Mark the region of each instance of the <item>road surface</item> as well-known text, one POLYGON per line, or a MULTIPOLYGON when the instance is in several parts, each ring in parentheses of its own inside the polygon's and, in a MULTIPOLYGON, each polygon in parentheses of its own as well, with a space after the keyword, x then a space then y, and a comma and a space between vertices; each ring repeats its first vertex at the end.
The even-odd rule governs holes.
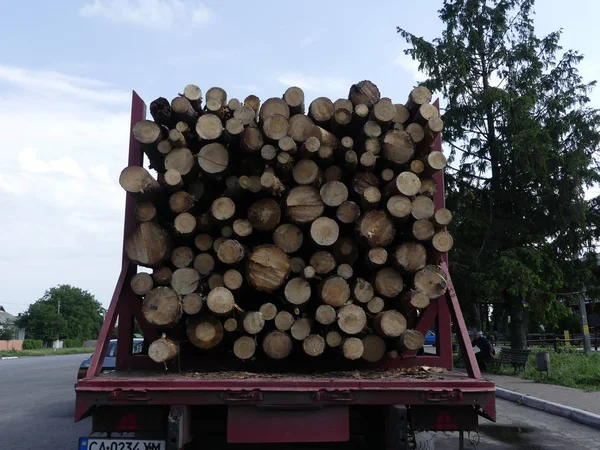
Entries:
MULTIPOLYGON (((79 364, 87 355, 68 355, 6 360, 0 360, 0 449, 29 450, 75 450, 78 437, 89 434, 91 425, 88 419, 77 424, 73 424, 74 398, 73 384, 79 364)), ((478 450, 538 449, 568 449, 575 450, 600 449, 600 431, 557 417, 498 399, 498 423, 494 424, 481 420, 478 450)), ((438 433, 436 439, 436 450, 458 449, 458 435, 438 433)), ((476 448, 467 441, 465 449, 476 448)), ((280 446, 261 446, 279 450, 280 446)))

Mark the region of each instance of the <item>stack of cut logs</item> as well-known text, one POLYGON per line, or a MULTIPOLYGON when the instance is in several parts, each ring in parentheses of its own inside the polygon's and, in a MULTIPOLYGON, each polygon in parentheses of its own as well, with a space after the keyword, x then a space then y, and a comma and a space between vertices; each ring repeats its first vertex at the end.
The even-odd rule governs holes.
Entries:
POLYGON ((133 262, 153 269, 152 273, 137 273, 130 283, 134 292, 143 297, 143 313, 147 321, 165 334, 149 348, 149 356, 158 363, 176 357, 180 346, 175 329, 186 330, 179 335, 199 349, 227 348, 240 360, 298 358, 338 354, 347 359, 375 362, 420 350, 425 337, 415 329, 423 310, 446 291, 445 275, 438 265, 442 254, 452 248, 453 240, 445 228, 453 215, 445 208, 435 210, 432 199, 439 187, 432 175, 446 166, 444 154, 431 148, 444 125, 426 87, 413 88, 405 104, 395 104, 388 98, 381 98, 378 86, 367 80, 351 86, 347 99, 315 98, 305 111, 305 95, 299 87, 290 87, 281 98, 269 98, 261 104, 258 96, 228 100, 226 91, 214 86, 203 95, 199 86, 189 85, 171 102, 161 96, 149 105, 153 119, 136 122, 132 132, 159 176, 155 177, 142 167, 126 167, 120 175, 120 185, 137 200, 135 229, 126 239, 126 252, 133 262))

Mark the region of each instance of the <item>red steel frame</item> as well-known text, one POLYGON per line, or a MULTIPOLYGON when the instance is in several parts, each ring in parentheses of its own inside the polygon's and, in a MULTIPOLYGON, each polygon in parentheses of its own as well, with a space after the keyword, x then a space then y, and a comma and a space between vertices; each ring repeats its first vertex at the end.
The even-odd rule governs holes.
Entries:
MULTIPOLYGON (((487 418, 495 419, 494 384, 489 381, 480 380, 481 376, 469 338, 467 330, 448 270, 448 260, 446 254, 441 265, 447 274, 448 290, 446 294, 432 302, 420 319, 417 329, 424 333, 433 326, 436 330, 437 342, 435 355, 423 355, 409 354, 376 366, 380 368, 405 368, 417 366, 430 366, 453 370, 452 331, 450 327, 454 325, 460 347, 465 360, 468 377, 461 377, 433 381, 401 379, 397 380, 343 380, 343 389, 355 389, 347 400, 353 403, 370 404, 382 403, 379 392, 385 390, 385 404, 423 404, 423 390, 443 392, 442 398, 433 401, 449 401, 452 405, 457 405, 453 392, 458 388, 460 392, 460 404, 481 405, 487 418)), ((90 406, 94 404, 91 398, 79 398, 88 393, 94 395, 100 391, 114 393, 123 389, 156 389, 161 391, 152 392, 152 404, 201 404, 214 403, 214 391, 257 388, 257 380, 241 380, 173 379, 159 381, 149 377, 126 377, 106 379, 95 379, 100 373, 108 344, 118 315, 119 320, 116 367, 117 372, 135 369, 154 369, 157 365, 146 356, 132 356, 133 321, 135 317, 143 331, 145 338, 151 341, 159 337, 157 330, 144 319, 139 298, 130 288, 131 277, 136 273, 136 267, 123 251, 121 271, 86 378, 78 382, 76 420, 82 419, 90 406), (193 400, 190 396, 190 389, 198 394, 193 400)), ((327 405, 329 397, 316 398, 326 381, 315 379, 293 379, 287 380, 260 380, 260 389, 253 398, 252 391, 244 391, 244 404, 269 401, 277 403, 296 402, 308 392, 312 392, 312 401, 320 400, 327 405), (267 393, 271 390, 276 391, 279 396, 271 398, 267 393)), ((135 199, 127 194, 124 224, 124 238, 135 228, 135 199)), ((146 105, 137 93, 133 91, 131 125, 146 117, 146 105)), ((128 165, 142 165, 143 159, 141 148, 131 133, 130 138, 128 165)), ((439 188, 434 198, 436 209, 444 207, 444 174, 440 172, 435 175, 439 188)), ((110 397, 112 404, 131 401, 131 397, 110 397)), ((176 373, 178 369, 178 361, 170 361, 166 367, 176 373)), ((434 151, 442 151, 441 138, 434 143, 434 151)), ((198 370, 206 367, 200 358, 198 370)))

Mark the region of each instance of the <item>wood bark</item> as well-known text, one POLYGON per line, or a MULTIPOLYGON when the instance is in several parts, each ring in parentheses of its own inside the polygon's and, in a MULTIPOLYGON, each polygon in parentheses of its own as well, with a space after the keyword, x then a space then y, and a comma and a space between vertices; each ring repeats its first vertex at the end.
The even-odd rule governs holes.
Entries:
POLYGON ((188 318, 186 329, 189 342, 196 347, 205 350, 211 349, 219 345, 223 339, 224 333, 223 325, 221 323, 218 319, 212 316, 204 315, 196 315, 188 318))
POLYGON ((318 251, 311 256, 310 261, 310 265, 315 268, 316 273, 320 275, 326 275, 334 270, 336 266, 336 262, 334 256, 330 253, 326 251, 318 251))
POLYGON ((181 317, 183 310, 182 305, 176 292, 169 288, 161 286, 153 289, 145 296, 142 305, 142 312, 146 320, 152 325, 163 328, 170 328, 176 325, 181 317))
POLYGON ((150 112, 153 119, 157 124, 162 125, 168 127, 172 126, 176 120, 172 111, 170 103, 167 99, 163 97, 159 97, 150 103, 150 112))
POLYGON ((439 266, 433 265, 427 265, 415 274, 414 281, 415 288, 428 295, 431 300, 441 296, 446 292, 447 288, 446 276, 443 270, 439 266))
POLYGON ((305 98, 304 93, 302 89, 294 86, 289 88, 285 91, 283 95, 283 99, 287 104, 289 108, 290 114, 292 116, 299 114, 304 114, 305 110, 305 106, 304 104, 305 98))
POLYGON ((148 349, 148 356, 155 362, 159 363, 163 363, 176 357, 178 353, 178 345, 176 342, 166 338, 161 338, 151 343, 148 349))
POLYGON ((125 238, 125 252, 130 260, 140 265, 148 267, 155 267, 168 258, 170 243, 169 237, 163 228, 154 222, 142 222, 137 225, 133 231, 125 238))
POLYGON ((365 104, 368 108, 372 108, 381 98, 380 92, 377 86, 369 80, 365 80, 351 86, 348 97, 354 106, 361 104, 365 104))

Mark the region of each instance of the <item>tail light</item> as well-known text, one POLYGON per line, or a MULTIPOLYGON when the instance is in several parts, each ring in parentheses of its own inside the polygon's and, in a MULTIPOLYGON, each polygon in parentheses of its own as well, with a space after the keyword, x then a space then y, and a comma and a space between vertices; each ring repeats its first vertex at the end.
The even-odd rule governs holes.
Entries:
POLYGON ((167 414, 166 410, 162 407, 148 406, 104 406, 98 407, 93 416, 93 422, 92 427, 94 432, 137 432, 141 431, 166 432, 167 414))
POLYGON ((77 376, 77 380, 81 379, 86 377, 88 368, 80 368, 78 371, 77 376))

